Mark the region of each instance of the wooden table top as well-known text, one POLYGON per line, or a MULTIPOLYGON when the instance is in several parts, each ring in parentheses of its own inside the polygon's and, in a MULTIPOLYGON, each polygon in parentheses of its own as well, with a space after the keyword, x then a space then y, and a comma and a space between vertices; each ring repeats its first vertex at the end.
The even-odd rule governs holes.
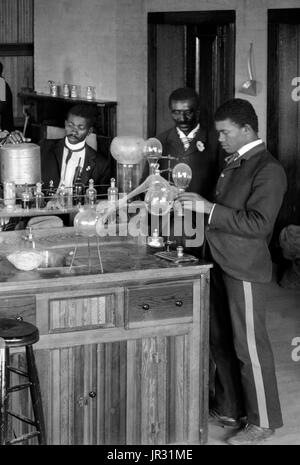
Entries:
POLYGON ((47 250, 51 249, 66 255, 75 250, 74 249, 76 239, 78 244, 76 265, 70 271, 68 267, 28 271, 19 271, 6 258, 7 254, 20 250, 30 250, 33 246, 23 239, 25 231, 0 232, 0 292, 6 292, 11 289, 31 289, 39 287, 50 288, 59 285, 75 285, 84 282, 89 284, 96 283, 121 283, 126 281, 139 279, 150 280, 160 279, 164 277, 172 279, 178 278, 182 279, 205 272, 213 265, 207 262, 201 261, 176 264, 160 258, 154 254, 160 249, 151 248, 145 245, 145 240, 138 240, 129 237, 113 237, 107 236, 98 238, 104 273, 100 272, 97 250, 97 237, 90 238, 90 254, 92 258, 92 267, 88 268, 88 254, 87 237, 76 237, 74 227, 55 228, 50 231, 40 230, 33 231, 37 250, 47 250))

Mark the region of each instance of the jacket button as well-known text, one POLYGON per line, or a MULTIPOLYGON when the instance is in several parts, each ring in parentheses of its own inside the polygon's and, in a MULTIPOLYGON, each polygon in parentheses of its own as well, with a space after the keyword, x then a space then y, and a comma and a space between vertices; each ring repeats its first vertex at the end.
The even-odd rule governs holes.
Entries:
POLYGON ((223 178, 225 176, 224 173, 220 173, 222 174, 219 176, 223 178))
POLYGON ((215 195, 217 196, 221 193, 219 191, 216 191, 215 195))

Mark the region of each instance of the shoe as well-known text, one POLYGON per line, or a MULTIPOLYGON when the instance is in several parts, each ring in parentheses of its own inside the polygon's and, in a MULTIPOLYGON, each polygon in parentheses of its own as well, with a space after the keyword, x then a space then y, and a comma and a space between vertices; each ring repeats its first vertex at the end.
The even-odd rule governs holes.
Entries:
POLYGON ((212 409, 209 412, 210 417, 220 426, 224 427, 239 428, 241 427, 242 423, 241 419, 237 419, 223 415, 220 414, 216 411, 212 409))
POLYGON ((260 427, 252 424, 247 424, 244 428, 228 439, 227 438, 227 443, 233 445, 256 445, 260 444, 264 441, 269 439, 274 434, 275 430, 267 428, 260 427))

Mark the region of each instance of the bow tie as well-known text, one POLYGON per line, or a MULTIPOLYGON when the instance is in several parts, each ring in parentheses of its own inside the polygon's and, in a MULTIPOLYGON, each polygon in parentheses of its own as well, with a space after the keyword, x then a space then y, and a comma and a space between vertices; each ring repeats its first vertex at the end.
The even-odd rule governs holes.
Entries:
POLYGON ((227 165, 228 165, 236 160, 240 157, 240 154, 238 152, 234 152, 234 153, 225 158, 225 161, 227 165))

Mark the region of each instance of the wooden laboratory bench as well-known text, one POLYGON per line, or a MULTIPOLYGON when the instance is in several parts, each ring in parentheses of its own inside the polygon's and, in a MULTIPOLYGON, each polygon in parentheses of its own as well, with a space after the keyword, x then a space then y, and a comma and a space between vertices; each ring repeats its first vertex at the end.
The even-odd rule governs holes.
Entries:
MULTIPOLYGON (((68 267, 29 271, 18 271, 6 258, 8 253, 31 245, 24 245, 23 231, 0 232, 0 317, 22 318, 36 325, 40 332, 40 341, 34 346, 42 393, 48 444, 76 445, 81 444, 190 444, 205 443, 207 439, 208 399, 208 340, 209 286, 210 263, 173 264, 154 255, 155 249, 149 249, 141 240, 125 237, 100 237, 100 249, 104 271, 103 275, 93 262, 92 267, 76 266, 70 272, 68 267)), ((61 228, 54 231, 34 231, 37 249, 53 249, 67 254, 73 249, 75 237, 73 228, 61 228)), ((27 389, 11 395, 13 410, 31 416, 27 389)), ((28 431, 26 426, 14 419, 11 427, 17 436, 28 431)), ((11 362, 20 367, 24 364, 24 354, 14 351, 11 362)), ((82 261, 86 255, 86 238, 80 238, 79 245, 82 261)), ((18 375, 13 374, 13 384, 17 383, 18 375)), ((28 443, 36 444, 34 439, 28 443)))

